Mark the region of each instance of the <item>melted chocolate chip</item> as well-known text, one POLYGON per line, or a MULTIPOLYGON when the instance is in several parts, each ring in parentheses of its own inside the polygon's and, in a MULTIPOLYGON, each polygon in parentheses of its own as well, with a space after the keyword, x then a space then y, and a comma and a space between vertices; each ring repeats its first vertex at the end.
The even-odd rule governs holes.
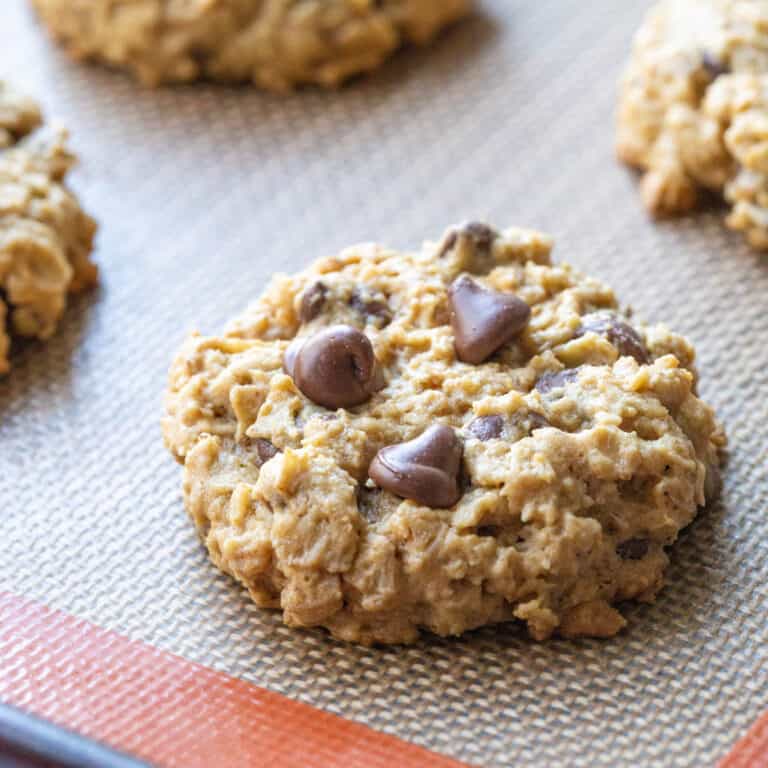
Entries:
POLYGON ((304 291, 302 297, 299 315, 302 324, 309 323, 321 314, 328 294, 328 288, 324 283, 317 281, 304 291))
POLYGON ((534 411, 528 413, 528 418, 531 432, 535 431, 535 430, 551 426, 547 418, 543 415, 534 411))
POLYGON ((461 361, 474 364, 482 363, 502 346, 520 334, 528 324, 531 312, 529 306, 514 294, 497 292, 486 289, 464 274, 453 282, 448 290, 449 303, 451 311, 451 322, 454 332, 457 356, 461 361))
POLYGON ((729 73, 730 69, 727 65, 715 55, 707 51, 704 51, 701 58, 703 68, 713 81, 718 77, 729 73))
POLYGON ((541 393, 545 394, 557 388, 563 387, 567 384, 574 381, 578 378, 578 368, 566 369, 556 372, 548 372, 539 377, 535 384, 535 389, 541 393))
POLYGON ((245 449, 251 452, 258 467, 262 466, 276 455, 281 452, 271 441, 261 438, 243 438, 243 445, 245 449))
POLYGON ((447 235, 437 253, 437 257, 441 258, 448 254, 457 244, 460 237, 468 238, 476 249, 489 253, 495 239, 498 237, 498 233, 491 227, 481 222, 469 222, 453 229, 447 235))
POLYGON ((366 295, 365 293, 359 290, 355 290, 352 295, 349 301, 350 306, 357 312, 365 318, 370 318, 374 320, 379 327, 384 327, 390 323, 392 319, 392 313, 389 307, 383 302, 366 295))
POLYGON ((260 464, 264 464, 280 452, 276 446, 268 440, 260 438, 254 439, 254 445, 260 464))
POLYGON ((481 222, 471 222, 464 225, 461 230, 461 233, 472 240, 475 246, 484 249, 490 249, 497 236, 497 232, 492 228, 486 224, 481 222))
POLYGON ((447 508, 453 506, 461 496, 459 484, 463 446, 453 429, 442 425, 434 425, 413 440, 389 446, 380 450, 369 467, 369 476, 378 486, 396 495, 433 508, 447 508))
POLYGON ((616 551, 620 559, 629 560, 639 560, 645 557, 649 549, 649 540, 642 538, 633 538, 617 544, 616 551))
POLYGON ((365 335, 356 329, 345 325, 327 327, 307 339, 299 340, 290 345, 284 356, 284 370, 290 375, 301 392, 316 404, 331 409, 353 407, 367 401, 383 384, 371 343, 365 335))
POLYGON ((620 319, 614 313, 598 312, 582 317, 581 324, 576 333, 575 338, 583 336, 586 332, 592 332, 606 337, 611 344, 615 346, 621 356, 632 356, 639 364, 646 364, 650 362, 650 358, 641 336, 632 326, 620 319))
POLYGON ((486 441, 500 437, 503 431, 504 421, 500 415, 491 415, 487 416, 480 416, 471 421, 466 428, 467 432, 473 437, 481 441, 486 441))
POLYGON ((515 442, 530 436, 535 430, 550 426, 549 421, 540 413, 523 408, 509 415, 506 419, 499 415, 493 415, 476 417, 464 428, 468 438, 474 438, 483 442, 503 437, 510 442, 515 442))

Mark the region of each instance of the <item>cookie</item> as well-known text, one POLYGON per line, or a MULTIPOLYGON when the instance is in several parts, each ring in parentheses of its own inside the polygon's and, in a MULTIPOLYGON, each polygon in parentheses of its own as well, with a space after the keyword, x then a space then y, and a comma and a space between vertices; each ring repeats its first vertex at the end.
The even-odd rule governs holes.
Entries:
POLYGON ((365 244, 322 259, 295 276, 277 276, 262 297, 218 336, 190 336, 172 365, 163 426, 166 445, 184 468, 184 503, 215 564, 243 584, 259 606, 281 609, 284 622, 295 627, 325 626, 337 638, 369 644, 414 642, 422 629, 444 636, 499 622, 522 620, 534 638, 613 635, 626 624, 614 603, 630 599, 652 601, 662 585, 668 547, 717 488, 719 453, 726 440, 711 408, 697 397, 692 345, 663 326, 642 324, 621 313, 611 289, 568 266, 550 261, 551 239, 520 228, 501 232, 477 223, 457 227, 414 254, 365 244))
POLYGON ((620 88, 617 147, 620 158, 643 171, 642 195, 647 208, 655 215, 676 215, 695 209, 706 190, 724 196, 730 208, 727 225, 744 233, 753 247, 768 249, 768 160, 764 148, 768 133, 768 9, 762 0, 661 0, 650 11, 635 39, 634 49, 620 88))
POLYGON ((113 0, 31 0, 41 19, 75 58, 96 59, 130 71, 145 84, 178 83, 203 79, 238 82, 249 81, 271 91, 284 91, 303 83, 334 87, 351 76, 377 68, 395 49, 406 43, 427 44, 441 29, 467 13, 472 0, 268 0, 218 0, 209 3, 196 0, 145 0, 139 3, 126 3, 113 0))
POLYGON ((97 270, 90 258, 96 226, 94 220, 82 210, 77 199, 65 185, 65 176, 76 159, 66 148, 67 131, 39 129, 43 120, 37 104, 0 81, 0 374, 7 373, 9 366, 10 334, 41 339, 51 337, 65 307, 68 293, 80 291, 96 282, 97 270))

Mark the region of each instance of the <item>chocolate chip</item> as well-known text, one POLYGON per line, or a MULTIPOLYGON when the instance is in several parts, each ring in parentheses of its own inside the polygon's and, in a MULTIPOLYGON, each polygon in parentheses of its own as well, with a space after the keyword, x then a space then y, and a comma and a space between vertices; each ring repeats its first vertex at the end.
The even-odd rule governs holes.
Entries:
POLYGON ((475 248, 482 251, 489 252, 495 239, 498 237, 498 233, 492 228, 486 224, 479 222, 470 222, 454 228, 448 233, 439 249, 437 253, 437 258, 442 258, 456 246, 460 237, 468 238, 475 248))
POLYGON ((369 467, 369 476, 378 486, 396 495, 433 508, 447 508, 453 506, 460 498, 459 478, 463 447, 454 430, 444 425, 434 425, 413 440, 389 446, 380 450, 369 467))
POLYGON ((254 439, 254 446, 261 465, 265 463, 271 459, 280 452, 276 446, 268 440, 260 438, 254 439))
POLYGON ((649 549, 649 540, 642 538, 633 538, 617 544, 616 551, 620 559, 629 560, 639 560, 645 557, 649 549))
POLYGON ((456 353, 461 361, 474 364, 482 363, 502 346, 510 341, 522 332, 528 324, 531 312, 529 306, 514 294, 491 291, 478 284, 467 275, 463 275, 453 282, 448 290, 448 294, 456 353))
POLYGON ((245 449, 255 455, 255 459, 258 466, 262 466, 276 455, 281 452, 271 441, 261 438, 244 438, 242 443, 245 449))
POLYGON ((535 430, 550 426, 549 421, 540 413, 521 408, 509 416, 506 420, 501 415, 493 415, 476 417, 464 428, 468 436, 484 442, 504 436, 510 442, 515 442, 531 435, 535 430))
POLYGON ((551 426, 551 424, 545 416, 535 411, 530 411, 528 417, 531 432, 535 431, 535 430, 551 426))
POLYGON ((715 55, 707 51, 704 51, 701 58, 703 67, 712 80, 713 80, 722 75, 729 73, 730 69, 727 64, 721 60, 715 55))
POLYGON ((302 337, 293 340, 285 351, 283 357, 283 370, 294 379, 294 372, 296 357, 299 350, 307 339, 302 337))
POLYGON ((349 301, 350 306, 365 318, 369 318, 374 319, 379 327, 384 327, 390 323, 392 319, 392 313, 389 307, 383 302, 369 296, 363 291, 356 289, 352 294, 349 301))
POLYGON ((490 249, 490 248, 497 236, 497 232, 492 228, 486 224, 481 222, 471 222, 464 225, 461 230, 461 233, 472 240, 475 246, 485 249, 490 249))
POLYGON ((597 312, 582 317, 580 326, 577 330, 575 338, 581 337, 589 331, 606 337, 611 344, 616 347, 621 356, 632 356, 639 364, 646 364, 650 362, 649 354, 640 335, 632 326, 620 319, 615 314, 608 312, 597 312))
POLYGON ((518 440, 531 435, 534 431, 551 425, 545 416, 537 412, 523 408, 518 410, 509 418, 507 428, 508 436, 514 440, 518 440))
POLYGON ((371 343, 365 335, 356 329, 345 325, 327 327, 309 338, 293 342, 284 355, 284 370, 290 375, 301 392, 316 404, 332 409, 353 407, 367 401, 383 384, 371 343))
POLYGON ((487 416, 480 416, 471 421, 466 428, 467 432, 472 436, 481 441, 486 441, 500 437, 503 431, 504 421, 500 415, 491 415, 487 416))
POLYGON ((566 369, 556 372, 548 372, 539 377, 535 384, 535 389, 541 393, 545 394, 557 388, 563 387, 567 384, 574 381, 578 378, 578 367, 571 369, 566 369))
POLYGON ((317 281, 304 291, 301 301, 300 308, 299 317, 302 324, 308 323, 315 319, 322 312, 328 293, 328 288, 324 283, 317 281))

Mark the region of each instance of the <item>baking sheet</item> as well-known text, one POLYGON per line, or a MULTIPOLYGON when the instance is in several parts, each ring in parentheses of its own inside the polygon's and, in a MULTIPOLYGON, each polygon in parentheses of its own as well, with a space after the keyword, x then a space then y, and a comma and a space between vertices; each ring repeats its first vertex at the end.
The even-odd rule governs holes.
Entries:
POLYGON ((634 178, 612 159, 612 117, 618 72, 647 3, 639 0, 483 0, 479 16, 448 32, 432 49, 404 51, 379 72, 332 94, 312 90, 281 98, 242 88, 203 86, 147 91, 120 74, 70 63, 45 37, 22 0, 3 0, 0 10, 0 74, 41 99, 47 115, 69 126, 81 163, 72 183, 101 226, 96 256, 103 273, 99 290, 74 302, 57 336, 46 344, 17 345, 11 375, 0 381, 0 589, 24 595, 280 692, 477 765, 701 766, 720 758, 768 703, 768 626, 764 611, 768 580, 766 536, 768 413, 766 402, 768 262, 720 227, 719 210, 653 227, 641 209, 634 178), (644 318, 663 321, 694 339, 699 352, 702 392, 725 420, 732 446, 722 501, 705 511, 674 547, 667 585, 655 605, 629 609, 630 629, 614 640, 533 644, 514 627, 476 631, 459 640, 428 638, 412 648, 364 649, 335 642, 320 631, 288 631, 275 615, 252 606, 243 591, 209 564, 181 507, 180 470, 163 449, 158 424, 168 363, 187 331, 215 332, 261 290, 274 269, 291 271, 358 240, 377 239, 399 247, 410 247, 467 217, 537 227, 557 236, 555 256, 607 281, 644 318))

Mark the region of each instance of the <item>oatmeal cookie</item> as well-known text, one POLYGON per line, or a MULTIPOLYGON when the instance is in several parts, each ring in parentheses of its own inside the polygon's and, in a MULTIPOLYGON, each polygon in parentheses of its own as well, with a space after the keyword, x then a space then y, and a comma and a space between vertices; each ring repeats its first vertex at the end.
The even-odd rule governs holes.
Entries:
POLYGON ((302 83, 333 87, 351 76, 377 68, 395 49, 406 43, 427 44, 442 28, 469 12, 470 0, 134 0, 31 0, 41 19, 75 58, 97 59, 133 72, 144 84, 177 83, 203 79, 240 82, 249 81, 271 91, 284 91, 302 83))
POLYGON ((0 154, 0 375, 9 369, 10 334, 45 339, 51 336, 65 307, 68 293, 82 290, 95 282, 97 271, 90 258, 96 226, 92 218, 83 212, 75 196, 65 186, 65 176, 76 159, 66 148, 66 132, 60 129, 36 131, 42 121, 38 105, 6 84, 0 83, 0 154))
POLYGON ((626 624, 614 604, 629 599, 652 601, 662 585, 668 547, 717 488, 719 452, 726 440, 711 408, 697 397, 693 348, 663 325, 644 325, 621 313, 610 288, 550 259, 551 239, 523 228, 498 231, 474 222, 450 230, 439 243, 427 243, 419 253, 402 253, 375 245, 354 246, 293 276, 277 276, 262 297, 218 336, 191 335, 172 364, 163 427, 166 446, 183 466, 185 505, 215 564, 242 583, 259 606, 281 609, 285 623, 298 627, 323 626, 340 639, 364 643, 400 643, 414 641, 422 628, 446 636, 500 621, 521 620, 534 638, 613 635, 626 624))
POLYGON ((620 158, 643 171, 642 194, 646 206, 655 215, 681 214, 695 208, 704 189, 724 196, 731 209, 726 221, 731 228, 744 231, 750 243, 757 248, 768 248, 768 57, 768 5, 762 0, 661 0, 651 10, 636 37, 632 56, 621 85, 617 145, 620 158))

